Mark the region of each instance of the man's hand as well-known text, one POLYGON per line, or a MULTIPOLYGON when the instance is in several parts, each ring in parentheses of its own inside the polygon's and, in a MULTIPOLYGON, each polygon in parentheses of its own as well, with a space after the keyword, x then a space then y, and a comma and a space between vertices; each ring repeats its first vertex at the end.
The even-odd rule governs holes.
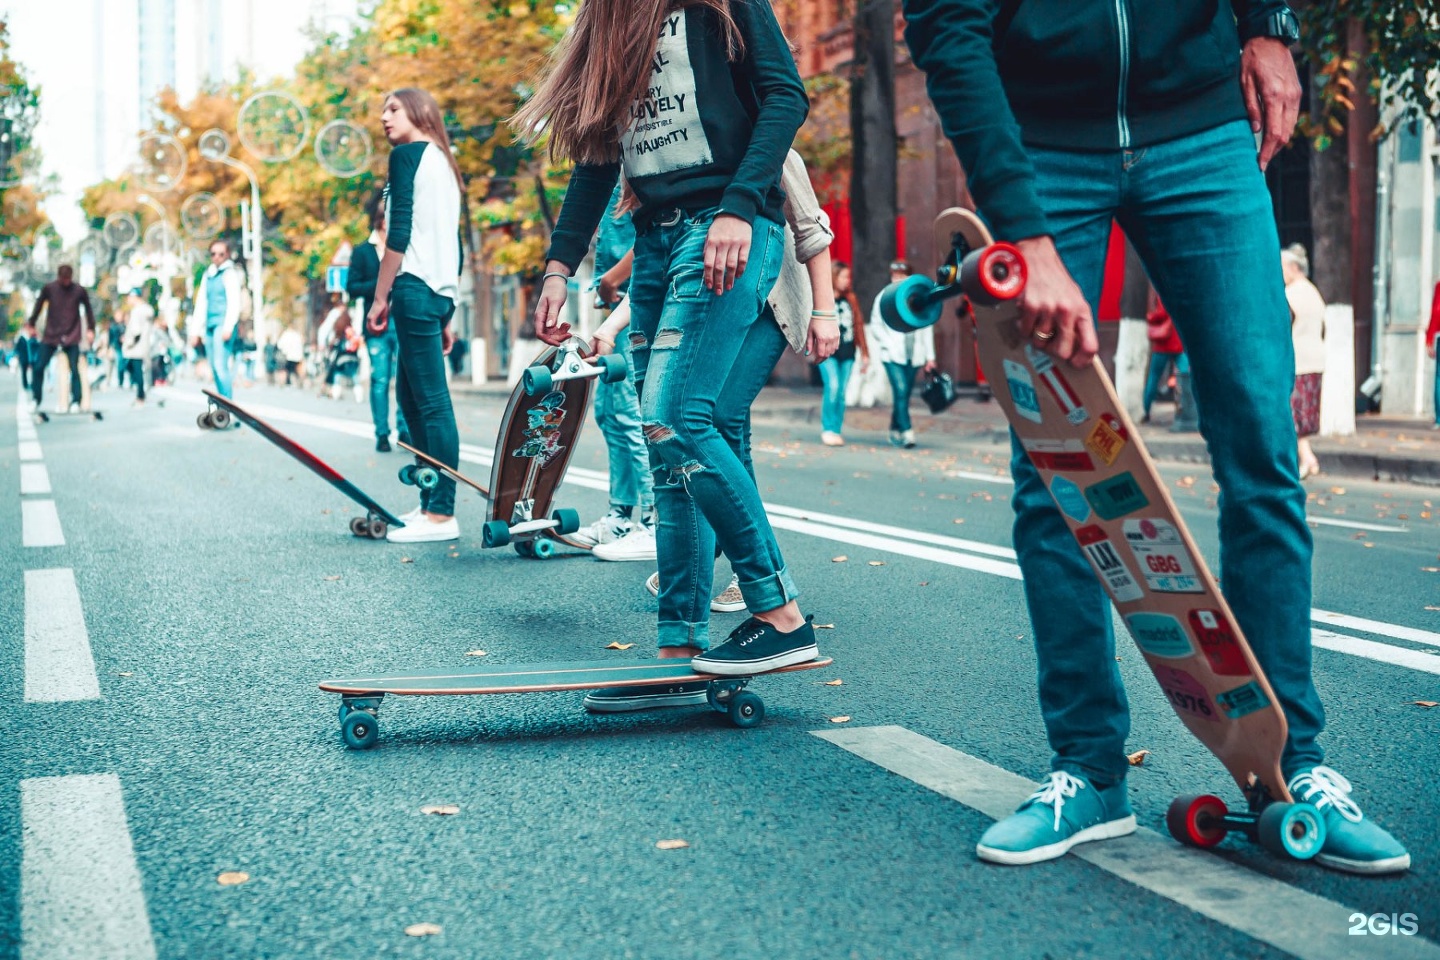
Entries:
POLYGON ((1092 313, 1084 295, 1066 270, 1049 236, 1018 241, 1016 245, 1024 256, 1028 274, 1027 284, 1019 304, 1021 315, 1018 322, 1021 333, 1036 346, 1077 368, 1088 366, 1098 352, 1099 346, 1092 313))
POLYGON ((556 347, 570 336, 570 325, 561 321, 560 317, 568 296, 568 281, 562 276, 550 276, 543 283, 534 315, 536 335, 541 341, 556 347))
POLYGON ((1253 133, 1264 133, 1258 156, 1260 169, 1264 171, 1272 158, 1290 139, 1297 119, 1302 92, 1294 62, 1287 46, 1278 40, 1266 37, 1255 37, 1244 45, 1241 64, 1241 81, 1244 100, 1253 133))
POLYGON ((704 251, 704 285, 717 295, 722 295, 732 289, 736 280, 746 269, 751 248, 752 230, 751 225, 739 217, 726 214, 716 216, 709 230, 704 251))

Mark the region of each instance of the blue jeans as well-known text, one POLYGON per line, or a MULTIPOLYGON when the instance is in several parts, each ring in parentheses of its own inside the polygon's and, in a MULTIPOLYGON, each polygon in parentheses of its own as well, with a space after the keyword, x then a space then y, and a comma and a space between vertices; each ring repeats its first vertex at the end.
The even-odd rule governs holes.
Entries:
MULTIPOLYGON (((389 437, 389 406, 390 384, 397 371, 399 343, 393 324, 381 335, 369 335, 366 344, 371 363, 370 388, 370 405, 377 438, 389 437)), ((406 425, 404 414, 397 402, 396 417, 396 429, 401 439, 408 442, 409 432, 406 425)))
MULTIPOLYGON (((1088 154, 1031 147, 1038 193, 1065 265, 1095 310, 1100 292, 1110 223, 1115 218, 1132 241, 1186 344, 1201 425, 1219 486, 1220 563, 1227 599, 1269 679, 1288 721, 1289 739, 1281 761, 1285 775, 1324 759, 1317 741, 1325 716, 1311 677, 1311 535, 1305 521, 1305 494, 1298 482, 1296 439, 1289 403, 1295 373, 1289 311, 1277 262, 1279 246, 1270 197, 1257 164, 1254 139, 1246 121, 1235 122, 1147 149, 1088 154)), ((1130 725, 1128 705, 1117 666, 1109 600, 1024 451, 1012 442, 1016 548, 1035 634, 1040 704, 1056 768, 1106 782, 1120 782, 1129 768, 1124 749, 1130 725)))
POLYGON ((884 367, 888 377, 893 397, 893 406, 890 427, 891 431, 905 431, 913 429, 909 410, 911 396, 916 376, 919 368, 908 364, 901 364, 885 361, 884 367))
MULTIPOLYGON (((436 293, 422 281, 409 274, 403 274, 395 280, 390 297, 390 321, 397 335, 400 362, 396 380, 397 400, 415 448, 444 464, 454 467, 459 465, 459 437, 445 371, 442 332, 456 309, 453 301, 436 293)), ((442 475, 436 487, 428 492, 420 488, 421 508, 438 515, 454 515, 455 481, 442 475)))
POLYGON ((821 362, 818 366, 824 389, 821 410, 821 419, 822 431, 838 434, 842 434, 845 411, 845 401, 847 384, 854 364, 854 359, 838 360, 832 357, 821 362))
POLYGON ((218 329, 206 332, 206 354, 211 370, 216 393, 226 398, 233 398, 233 387, 234 371, 239 343, 238 337, 233 337, 228 341, 221 339, 218 329))
MULTIPOLYGON (((602 382, 597 383, 594 410, 595 419, 607 444, 609 464, 610 507, 623 509, 628 513, 631 508, 639 508, 639 517, 652 513, 654 504, 653 483, 641 425, 641 413, 634 383, 628 378, 609 384, 602 382)), ((632 353, 628 338, 621 337, 614 351, 633 367, 632 353)))
POLYGON ((760 217, 754 221, 749 264, 730 291, 717 297, 703 285, 703 252, 714 209, 654 226, 637 239, 631 288, 633 368, 655 489, 659 581, 659 645, 706 648, 716 542, 731 561, 749 610, 764 612, 784 605, 799 593, 786 568, 748 464, 748 411, 785 346, 784 336, 769 314, 765 300, 778 275, 783 251, 783 227, 760 217))
POLYGON ((1143 394, 1143 409, 1145 417, 1149 417, 1154 400, 1164 382, 1169 375, 1176 362, 1183 354, 1160 352, 1152 352, 1149 359, 1146 382, 1143 394))

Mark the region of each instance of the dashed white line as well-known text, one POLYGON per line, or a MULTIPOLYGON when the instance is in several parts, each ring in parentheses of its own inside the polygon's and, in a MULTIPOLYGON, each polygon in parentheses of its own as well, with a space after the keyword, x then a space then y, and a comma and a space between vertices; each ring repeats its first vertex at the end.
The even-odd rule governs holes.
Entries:
POLYGON ((25 571, 25 672, 24 697, 27 702, 75 701, 100 698, 100 690, 78 589, 72 569, 63 568, 25 571))
POLYGON ((108 960, 155 960, 156 951, 125 812, 120 780, 112 774, 27 779, 20 782, 23 843, 21 874, 21 955, 24 960, 75 960, 104 957, 108 960))
POLYGON ((26 547, 45 547, 64 546, 65 540, 54 500, 28 500, 21 502, 22 514, 22 544, 26 547))
POLYGON ((1385 532, 1410 532, 1407 527, 1365 522, 1346 521, 1323 517, 1307 516, 1307 523, 1368 531, 1385 532))
POLYGON ((1440 675, 1440 656, 1426 651, 1414 650, 1336 633, 1315 627, 1312 631, 1312 642, 1314 646, 1429 673, 1440 675))
POLYGON ((1330 626, 1337 626, 1433 646, 1440 646, 1440 633, 1318 609, 1311 609, 1313 621, 1330 626))
POLYGON ((976 471, 958 470, 946 471, 947 476, 956 478, 967 479, 1003 485, 1013 485, 1013 478, 1007 475, 985 473, 976 471))
POLYGON ((50 494, 52 490, 47 468, 43 463, 22 463, 20 467, 20 491, 22 495, 50 494))
POLYGON ((24 441, 23 439, 19 444, 19 456, 21 461, 38 461, 44 459, 39 442, 34 440, 24 441))

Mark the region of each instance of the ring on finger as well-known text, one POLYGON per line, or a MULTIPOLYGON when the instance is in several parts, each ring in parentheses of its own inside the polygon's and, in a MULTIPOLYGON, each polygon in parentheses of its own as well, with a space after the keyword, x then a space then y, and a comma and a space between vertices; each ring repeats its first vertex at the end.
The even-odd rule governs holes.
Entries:
POLYGON ((1037 329, 1032 332, 1032 337, 1043 342, 1047 342, 1055 338, 1055 333, 1052 331, 1042 331, 1037 329))

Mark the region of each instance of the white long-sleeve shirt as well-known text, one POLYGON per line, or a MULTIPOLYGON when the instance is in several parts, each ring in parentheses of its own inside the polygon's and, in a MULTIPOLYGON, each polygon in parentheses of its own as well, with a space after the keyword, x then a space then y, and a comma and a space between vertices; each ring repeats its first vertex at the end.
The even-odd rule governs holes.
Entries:
POLYGON ((871 354, 882 362, 911 365, 919 368, 935 360, 933 327, 928 327, 916 332, 908 334, 897 331, 887 325, 881 316, 879 295, 872 305, 870 323, 866 331, 867 341, 871 354))

